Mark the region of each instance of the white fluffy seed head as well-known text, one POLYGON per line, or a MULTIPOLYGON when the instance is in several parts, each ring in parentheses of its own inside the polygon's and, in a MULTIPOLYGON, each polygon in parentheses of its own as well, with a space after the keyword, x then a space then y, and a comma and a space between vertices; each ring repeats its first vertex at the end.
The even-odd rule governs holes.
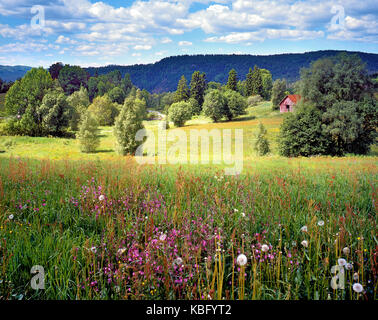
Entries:
POLYGON ((341 258, 339 259, 338 260, 338 265, 342 267, 346 265, 347 263, 345 259, 341 258))
POLYGON ((353 290, 358 293, 361 293, 363 291, 363 287, 360 283, 357 283, 353 284, 353 290))
POLYGON ((348 247, 344 247, 343 250, 342 250, 345 255, 348 255, 350 253, 350 249, 348 247))
POLYGON ((243 254, 241 254, 237 257, 237 261, 236 259, 238 265, 241 266, 242 266, 246 265, 248 260, 247 261, 247 257, 243 254))
POLYGON ((266 252, 269 250, 269 246, 265 244, 263 244, 261 248, 261 251, 266 252))
POLYGON ((351 263, 347 263, 345 267, 347 270, 352 270, 353 269, 353 265, 351 263))

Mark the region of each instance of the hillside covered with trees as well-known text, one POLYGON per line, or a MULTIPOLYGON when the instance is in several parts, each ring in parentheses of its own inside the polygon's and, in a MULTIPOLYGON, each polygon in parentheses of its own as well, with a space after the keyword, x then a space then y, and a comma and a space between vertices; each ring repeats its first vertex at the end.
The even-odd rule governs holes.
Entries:
MULTIPOLYGON (((273 80, 280 79, 285 79, 289 82, 294 82, 300 79, 300 69, 304 67, 309 67, 311 62, 315 61, 322 58, 335 56, 342 51, 317 51, 300 54, 282 54, 261 56, 255 55, 188 55, 169 57, 153 64, 125 66, 110 65, 110 66, 94 68, 86 68, 87 72, 92 76, 106 74, 115 70, 119 70, 123 76, 129 73, 133 82, 138 88, 147 90, 153 93, 158 93, 176 90, 178 82, 183 74, 189 80, 194 71, 199 70, 206 73, 207 81, 213 81, 225 84, 228 79, 229 71, 235 68, 240 80, 244 80, 250 68, 256 65, 260 68, 269 70, 273 76, 273 80)), ((378 54, 364 53, 357 53, 366 66, 369 74, 378 72, 378 54)))

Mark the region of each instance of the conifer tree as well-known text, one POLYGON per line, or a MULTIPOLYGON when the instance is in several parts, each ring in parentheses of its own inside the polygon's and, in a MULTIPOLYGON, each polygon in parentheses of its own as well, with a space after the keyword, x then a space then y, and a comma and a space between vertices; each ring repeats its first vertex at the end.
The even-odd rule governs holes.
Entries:
POLYGON ((237 73, 235 69, 231 69, 233 70, 230 70, 228 80, 226 87, 230 90, 237 91, 237 84, 238 80, 237 77, 237 73))
POLYGON ((263 88, 262 77, 260 69, 255 65, 252 76, 252 95, 258 95, 262 96, 263 94, 263 88))
POLYGON ((190 85, 190 97, 193 98, 197 101, 200 108, 201 109, 203 104, 206 87, 206 76, 203 72, 202 75, 199 71, 195 71, 192 75, 192 77, 190 85))
POLYGON ((263 124, 260 121, 259 127, 259 131, 257 134, 257 139, 255 145, 255 150, 257 151, 258 155, 263 156, 269 153, 270 151, 270 145, 268 139, 266 138, 267 132, 267 131, 263 124))
POLYGON ((252 68, 250 68, 248 73, 246 77, 246 96, 248 97, 252 95, 253 93, 253 86, 252 81, 253 83, 253 77, 252 79, 253 73, 252 68))
POLYGON ((184 101, 188 100, 190 95, 190 91, 187 84, 187 81, 184 75, 183 75, 179 81, 178 83, 177 90, 175 93, 175 97, 174 101, 177 102, 184 101))

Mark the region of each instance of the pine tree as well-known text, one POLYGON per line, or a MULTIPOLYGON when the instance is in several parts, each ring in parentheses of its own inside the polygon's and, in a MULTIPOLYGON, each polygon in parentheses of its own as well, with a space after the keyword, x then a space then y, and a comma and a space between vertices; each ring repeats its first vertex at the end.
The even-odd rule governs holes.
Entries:
POLYGON ((114 129, 114 133, 116 140, 116 150, 118 154, 123 155, 134 155, 137 149, 142 142, 135 140, 136 135, 139 130, 144 129, 141 114, 144 113, 140 109, 141 103, 138 103, 138 99, 134 99, 131 97, 126 99, 123 107, 119 115, 116 120, 114 129))
POLYGON ((248 73, 246 77, 246 96, 248 97, 252 95, 253 93, 253 83, 252 85, 253 80, 252 75, 253 77, 253 72, 251 68, 250 68, 248 73))
POLYGON ((190 91, 187 84, 187 81, 184 75, 183 75, 179 81, 178 83, 177 90, 175 93, 175 97, 174 101, 177 102, 184 101, 188 100, 190 95, 190 91))
POLYGON ((201 75, 199 71, 195 71, 192 75, 192 77, 190 85, 190 97, 195 99, 198 103, 199 107, 199 112, 201 111, 204 99, 204 96, 206 88, 206 76, 203 72, 201 75))
POLYGON ((261 72, 259 68, 255 65, 252 76, 252 95, 258 95, 262 96, 263 94, 263 86, 261 72))
POLYGON ((77 133, 77 137, 80 143, 80 148, 82 152, 88 153, 95 152, 100 143, 100 139, 98 135, 98 124, 96 120, 91 113, 87 111, 82 116, 81 122, 79 126, 79 132, 77 133))
POLYGON ((231 69, 233 70, 230 70, 228 80, 226 87, 230 90, 237 91, 237 84, 238 80, 237 77, 237 73, 235 69, 231 69))
POLYGON ((257 151, 258 155, 263 156, 269 153, 270 151, 270 145, 268 140, 266 137, 267 131, 263 124, 261 122, 259 125, 259 131, 257 135, 257 139, 255 145, 255 150, 257 151))

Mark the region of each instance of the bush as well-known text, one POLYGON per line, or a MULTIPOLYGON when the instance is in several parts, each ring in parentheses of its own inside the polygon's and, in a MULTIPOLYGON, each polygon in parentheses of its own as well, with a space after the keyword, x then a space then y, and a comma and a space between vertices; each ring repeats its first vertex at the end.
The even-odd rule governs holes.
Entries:
POLYGON ((269 153, 270 153, 270 145, 268 140, 266 137, 267 131, 263 124, 261 122, 259 125, 259 131, 257 135, 257 139, 255 145, 255 149, 258 154, 258 155, 263 156, 269 153))
POLYGON ((173 122, 176 127, 182 127, 185 123, 186 121, 191 119, 192 115, 192 107, 190 103, 188 102, 180 101, 182 102, 173 103, 170 107, 168 112, 168 116, 169 120, 173 122))
POLYGON ((308 105, 298 105, 296 111, 293 113, 288 113, 285 118, 281 126, 280 133, 278 141, 279 145, 279 153, 284 156, 290 157, 320 155, 327 153, 329 142, 323 132, 321 122, 321 113, 315 107, 308 105))
POLYGON ((80 148, 82 152, 89 153, 95 152, 100 143, 100 139, 98 135, 98 124, 96 120, 91 113, 87 111, 83 115, 79 127, 79 131, 77 134, 77 138, 80 144, 80 148))
POLYGON ((247 106, 246 101, 246 99, 239 93, 235 91, 229 90, 227 90, 224 95, 227 105, 227 111, 226 115, 229 120, 231 120, 237 116, 245 114, 245 110, 247 106))
POLYGON ((215 89, 208 92, 205 97, 203 107, 203 114, 211 118, 214 122, 218 122, 220 120, 225 116, 228 115, 227 101, 220 90, 215 89))

